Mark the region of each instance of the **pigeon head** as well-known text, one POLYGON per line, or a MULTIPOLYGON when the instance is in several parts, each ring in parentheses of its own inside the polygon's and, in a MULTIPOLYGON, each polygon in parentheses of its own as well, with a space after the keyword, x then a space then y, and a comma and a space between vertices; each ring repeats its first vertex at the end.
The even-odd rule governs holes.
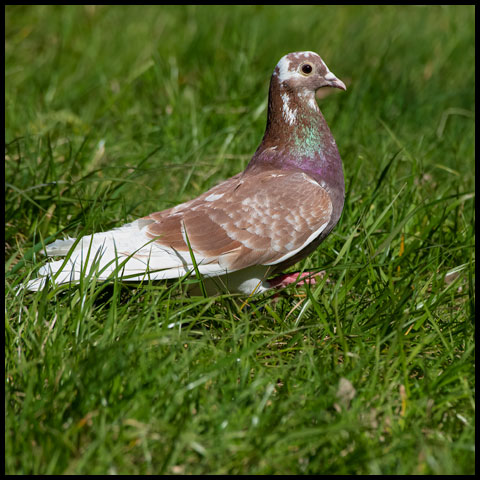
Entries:
POLYGON ((315 92, 323 87, 332 87, 346 90, 345 84, 332 73, 319 55, 313 52, 307 51, 305 52, 294 52, 286 55, 279 60, 272 74, 269 93, 269 108, 266 133, 285 137, 292 136, 303 137, 307 129, 319 131, 329 130, 324 121, 315 99, 315 92))
POLYGON ((314 92, 320 88, 325 87, 332 87, 346 90, 346 85, 332 73, 319 55, 313 52, 308 51, 306 52, 296 52, 288 54, 281 58, 274 70, 273 76, 281 88, 305 93, 310 92, 314 92))

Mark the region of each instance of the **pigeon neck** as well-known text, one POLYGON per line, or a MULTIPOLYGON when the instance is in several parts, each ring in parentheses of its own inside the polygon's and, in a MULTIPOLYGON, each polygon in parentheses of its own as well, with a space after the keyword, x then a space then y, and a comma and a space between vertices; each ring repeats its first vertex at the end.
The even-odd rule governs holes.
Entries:
POLYGON ((314 92, 306 90, 294 90, 280 83, 276 75, 273 75, 270 86, 268 108, 268 114, 266 130, 262 141, 246 170, 251 172, 259 170, 272 169, 300 170, 309 174, 329 190, 334 189, 343 195, 344 187, 342 164, 336 143, 316 102, 314 92))
POLYGON ((286 143, 291 151, 299 154, 311 156, 323 148, 325 136, 331 135, 329 130, 315 100, 315 92, 306 90, 297 91, 280 84, 276 77, 272 78, 269 93, 267 124, 264 139, 265 143, 278 142, 286 143))

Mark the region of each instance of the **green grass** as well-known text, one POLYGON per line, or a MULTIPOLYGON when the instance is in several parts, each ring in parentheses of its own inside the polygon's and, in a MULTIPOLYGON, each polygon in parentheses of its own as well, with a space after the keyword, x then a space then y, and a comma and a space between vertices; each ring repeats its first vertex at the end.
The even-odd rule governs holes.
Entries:
POLYGON ((19 6, 6 8, 6 178, 5 469, 7 474, 474 474, 474 318, 475 314, 474 189, 474 7, 298 7, 164 7, 19 6), (269 76, 280 56, 298 49, 318 51, 335 74, 347 83, 348 92, 332 94, 319 102, 343 156, 347 195, 341 222, 320 248, 297 267, 325 269, 328 275, 315 288, 290 288, 275 299, 271 293, 253 298, 242 308, 243 298, 233 295, 211 298, 184 296, 185 282, 130 285, 83 282, 79 287, 15 295, 13 288, 33 277, 44 260, 38 253, 43 241, 105 230, 191 198, 244 168, 264 133, 269 76))

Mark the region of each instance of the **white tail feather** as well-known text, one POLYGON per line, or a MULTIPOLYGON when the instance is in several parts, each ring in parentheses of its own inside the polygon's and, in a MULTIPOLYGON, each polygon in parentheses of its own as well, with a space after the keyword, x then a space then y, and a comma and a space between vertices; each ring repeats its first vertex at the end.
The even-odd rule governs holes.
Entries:
MULTIPOLYGON (((38 271, 39 278, 29 281, 26 286, 27 290, 37 291, 45 287, 47 279, 58 285, 70 283, 76 283, 82 278, 86 278, 92 275, 99 280, 104 280, 117 276, 126 281, 139 282, 137 281, 171 279, 194 273, 194 269, 190 252, 179 252, 171 248, 159 245, 146 236, 144 228, 149 222, 139 220, 110 231, 93 234, 82 238, 71 252, 76 239, 70 238, 56 241, 45 248, 47 256, 70 256, 67 260, 50 261, 38 271)), ((206 259, 200 255, 194 254, 200 274, 207 276, 218 276, 226 273, 225 269, 220 266, 217 262, 206 264, 206 259)))
POLYGON ((68 252, 74 243, 76 239, 74 238, 68 237, 62 240, 57 240, 51 244, 47 245, 42 253, 46 254, 49 256, 65 256, 68 252))

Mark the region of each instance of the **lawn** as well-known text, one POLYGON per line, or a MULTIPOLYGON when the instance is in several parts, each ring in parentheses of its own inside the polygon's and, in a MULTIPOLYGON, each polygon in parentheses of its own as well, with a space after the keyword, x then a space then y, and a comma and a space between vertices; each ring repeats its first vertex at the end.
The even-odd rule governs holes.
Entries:
POLYGON ((5 303, 5 472, 18 474, 474 474, 475 163, 474 159, 475 33, 474 6, 274 6, 7 6, 5 49, 5 193, 6 292, 5 303), (316 252, 293 269, 325 269, 325 278, 313 287, 294 287, 249 298, 233 295, 208 298, 189 296, 184 291, 196 279, 127 285, 86 280, 76 287, 29 292, 14 289, 34 277, 45 259, 38 253, 45 241, 106 230, 189 199, 244 168, 260 142, 265 127, 268 86, 273 67, 284 53, 314 49, 348 88, 318 101, 337 142, 344 164, 347 193, 343 215, 335 230, 316 252))

